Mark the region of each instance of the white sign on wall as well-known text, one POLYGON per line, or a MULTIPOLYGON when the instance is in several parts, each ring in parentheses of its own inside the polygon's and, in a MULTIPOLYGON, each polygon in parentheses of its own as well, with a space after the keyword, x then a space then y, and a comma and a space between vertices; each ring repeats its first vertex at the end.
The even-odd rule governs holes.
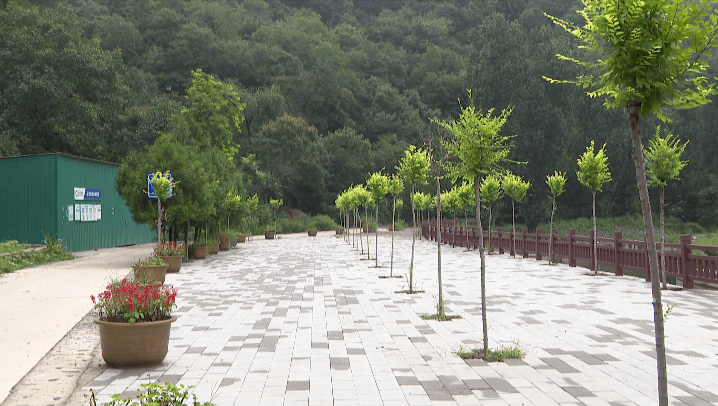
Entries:
POLYGON ((75 187, 74 190, 74 200, 84 200, 85 196, 85 188, 81 188, 75 187))

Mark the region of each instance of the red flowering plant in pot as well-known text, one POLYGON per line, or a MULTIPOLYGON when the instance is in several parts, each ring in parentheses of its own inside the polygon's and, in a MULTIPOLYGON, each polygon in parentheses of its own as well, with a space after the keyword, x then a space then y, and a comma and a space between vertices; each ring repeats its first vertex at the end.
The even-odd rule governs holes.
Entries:
POLYGON ((230 247, 230 243, 231 235, 230 233, 223 234, 221 233, 217 233, 219 234, 215 234, 215 238, 219 240, 220 241, 219 248, 220 251, 228 251, 230 247))
POLYGON ((155 256, 161 258, 167 265, 166 273, 175 273, 180 271, 182 262, 185 257, 185 246, 172 242, 167 243, 163 242, 153 247, 155 256))
POLYGON ((166 287, 159 283, 150 283, 124 279, 120 281, 112 281, 105 291, 96 296, 90 296, 98 313, 98 318, 94 322, 99 325, 103 358, 108 366, 119 368, 155 365, 161 363, 167 354, 171 324, 177 319, 170 314, 176 305, 177 290, 172 287, 166 287))

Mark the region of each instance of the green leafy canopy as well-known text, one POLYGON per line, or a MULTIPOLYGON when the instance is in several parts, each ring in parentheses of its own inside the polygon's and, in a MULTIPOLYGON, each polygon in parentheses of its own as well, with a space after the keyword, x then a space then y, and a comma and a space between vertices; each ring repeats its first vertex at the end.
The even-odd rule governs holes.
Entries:
POLYGON ((594 191, 602 191, 603 184, 612 180, 608 167, 608 158, 605 154, 605 143, 601 149, 594 153, 595 147, 593 139, 590 145, 577 161, 580 170, 576 171, 578 182, 594 191))
POLYGON ((646 167, 649 185, 656 186, 666 186, 668 180, 673 180, 678 179, 681 170, 687 165, 688 161, 683 161, 680 159, 689 141, 682 144, 680 139, 674 138, 674 134, 669 134, 661 138, 661 129, 658 125, 656 132, 655 137, 649 140, 649 146, 644 152, 646 159, 646 167))
POLYGON ((516 202, 521 202, 525 198, 528 189, 532 184, 528 181, 524 181, 517 175, 509 173, 504 176, 502 183, 502 187, 505 192, 510 198, 516 202))
POLYGON ((479 174, 487 173, 500 170, 499 164, 505 162, 513 162, 508 159, 512 146, 508 141, 515 136, 503 136, 499 133, 513 110, 507 107, 497 116, 492 116, 493 109, 488 110, 486 114, 476 108, 469 89, 468 94, 470 101, 470 105, 462 109, 459 120, 448 122, 432 119, 432 122, 439 124, 451 132, 454 138, 448 141, 442 141, 444 148, 459 160, 450 170, 453 178, 475 179, 479 174))
POLYGON ((574 80, 559 80, 543 77, 553 83, 572 83, 583 87, 591 98, 605 97, 604 105, 608 108, 623 108, 630 102, 641 103, 640 115, 645 118, 654 113, 663 121, 670 121, 663 109, 667 105, 680 109, 697 107, 708 102, 708 96, 717 91, 703 74, 709 68, 706 59, 712 57, 708 49, 717 45, 714 39, 718 30, 718 18, 712 2, 705 0, 688 1, 674 0, 583 0, 584 9, 577 12, 587 23, 581 27, 570 22, 545 14, 550 19, 579 40, 582 44, 580 48, 587 50, 586 56, 593 56, 595 60, 589 61, 558 54, 559 59, 570 61, 590 70, 589 74, 577 76, 574 80))
POLYGON ((557 196, 561 195, 564 191, 564 187, 566 182, 566 174, 563 172, 554 171, 554 175, 547 175, 546 183, 549 187, 552 195, 557 196))
POLYGON ((400 161, 397 167, 397 173, 403 178, 412 183, 426 184, 427 182, 429 167, 429 157, 428 152, 413 145, 410 145, 408 149, 404 152, 404 156, 400 161))

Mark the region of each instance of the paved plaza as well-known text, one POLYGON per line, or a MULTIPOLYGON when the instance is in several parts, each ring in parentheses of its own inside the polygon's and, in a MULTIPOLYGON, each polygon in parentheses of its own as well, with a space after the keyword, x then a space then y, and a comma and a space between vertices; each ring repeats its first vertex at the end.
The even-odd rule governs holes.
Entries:
MULTIPOLYGON (((403 278, 380 278, 389 275, 390 233, 379 232, 379 268, 375 268, 373 234, 370 242, 371 260, 345 240, 326 233, 315 238, 296 235, 275 240, 254 239, 229 251, 183 265, 181 273, 168 275, 166 282, 179 290, 168 355, 160 367, 122 370, 107 368, 96 351, 95 376, 80 385, 67 404, 81 404, 92 388, 102 403, 114 392, 133 398, 141 384, 156 380, 194 386, 197 398, 220 406, 283 405, 654 405, 658 403, 650 284, 636 277, 590 276, 586 269, 503 255, 487 255, 488 326, 491 349, 517 344, 527 352, 525 358, 496 363, 460 359, 455 353, 460 347, 471 348, 481 345, 480 277, 478 252, 441 246, 444 300, 449 314, 462 317, 448 322, 422 320, 421 315, 434 312, 438 298, 436 243, 416 240, 415 287, 426 293, 406 295, 411 242, 408 231, 395 241, 394 274, 403 278)), ((666 324, 670 405, 718 405, 718 291, 698 290, 664 291, 664 302, 674 305, 666 324)))

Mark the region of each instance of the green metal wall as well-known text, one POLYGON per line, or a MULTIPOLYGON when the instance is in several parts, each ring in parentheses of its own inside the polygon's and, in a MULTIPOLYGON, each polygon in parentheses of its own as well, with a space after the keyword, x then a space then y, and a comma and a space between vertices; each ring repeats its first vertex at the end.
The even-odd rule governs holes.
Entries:
POLYGON ((57 177, 56 166, 56 156, 26 156, 0 159, 0 241, 11 240, 16 240, 27 243, 42 243, 44 239, 43 231, 52 236, 57 236, 58 230, 57 216, 54 209, 57 196, 56 181, 57 177))
POLYGON ((0 199, 0 212, 3 218, 9 217, 7 231, 4 223, 0 222, 1 239, 16 239, 21 242, 42 243, 43 237, 41 230, 59 238, 68 249, 75 252, 109 247, 152 242, 157 236, 146 224, 135 224, 128 208, 117 192, 115 186, 115 179, 119 165, 79 158, 61 154, 0 159, 1 178, 6 178, 5 171, 18 177, 6 184, 1 180, 2 190, 9 190, 10 199, 0 199), (68 218, 67 208, 79 204, 101 204, 102 219, 95 221, 79 221, 68 218), (97 189, 101 191, 100 199, 75 200, 74 191, 75 187, 97 189))

